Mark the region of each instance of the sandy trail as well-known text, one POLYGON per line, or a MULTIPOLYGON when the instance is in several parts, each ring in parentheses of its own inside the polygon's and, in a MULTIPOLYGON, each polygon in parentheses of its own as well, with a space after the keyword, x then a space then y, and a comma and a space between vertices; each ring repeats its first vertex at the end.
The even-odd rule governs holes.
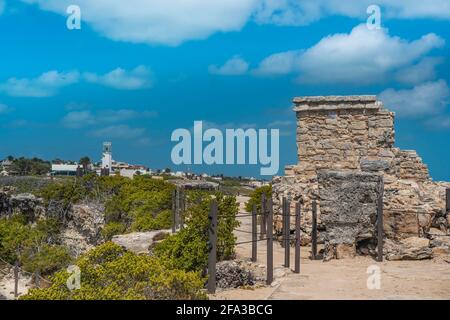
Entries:
MULTIPOLYGON (((450 299, 450 262, 450 257, 432 260, 414 261, 387 261, 379 263, 369 257, 358 257, 354 259, 334 260, 327 262, 319 260, 313 261, 309 259, 310 247, 301 247, 301 274, 294 274, 290 269, 282 267, 284 260, 284 250, 278 243, 274 242, 274 272, 275 280, 273 286, 254 289, 234 289, 218 293, 210 298, 215 299, 280 299, 297 300, 322 299, 450 299), (369 267, 374 265, 380 267, 380 289, 369 289, 367 285, 369 275, 367 272, 369 267)), ((236 246, 237 258, 247 260, 251 257, 251 243, 236 246)), ((266 265, 266 241, 259 241, 258 246, 258 263, 266 265)), ((239 229, 251 231, 251 217, 240 217, 241 225, 239 229)), ((251 240, 251 234, 235 232, 239 242, 251 240)), ((240 213, 245 212, 244 203, 249 199, 246 197, 237 197, 240 204, 240 213)), ((294 251, 291 247, 291 268, 293 268, 294 260, 294 251)))
MULTIPOLYGON (((14 278, 13 269, 3 264, 0 267, 0 300, 11 300, 15 299, 14 294, 14 278)), ((31 281, 31 277, 30 277, 21 273, 19 274, 18 291, 19 296, 27 293, 29 288, 29 284, 31 281)))

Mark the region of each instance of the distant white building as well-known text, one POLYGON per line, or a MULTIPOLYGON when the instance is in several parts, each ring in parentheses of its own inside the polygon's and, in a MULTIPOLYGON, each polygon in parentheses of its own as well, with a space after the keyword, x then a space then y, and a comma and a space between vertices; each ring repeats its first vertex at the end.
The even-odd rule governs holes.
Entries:
POLYGON ((107 169, 111 171, 112 169, 112 162, 113 164, 112 155, 112 143, 110 142, 105 142, 104 141, 103 146, 102 162, 101 167, 103 169, 107 169))
POLYGON ((54 175, 76 175, 77 171, 77 168, 80 166, 77 164, 52 164, 51 169, 51 174, 54 175))

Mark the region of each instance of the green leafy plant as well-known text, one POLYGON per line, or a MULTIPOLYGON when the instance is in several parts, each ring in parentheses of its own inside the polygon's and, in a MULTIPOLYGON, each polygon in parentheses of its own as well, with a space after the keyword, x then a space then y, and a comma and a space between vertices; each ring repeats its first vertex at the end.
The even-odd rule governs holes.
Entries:
MULTIPOLYGON (((208 215, 213 197, 207 193, 197 192, 190 192, 188 199, 188 208, 185 214, 186 227, 176 234, 169 237, 156 246, 153 251, 156 256, 164 260, 169 260, 177 268, 189 271, 200 271, 206 268, 208 256, 208 234, 209 222, 208 215)), ((236 239, 233 233, 234 228, 239 227, 239 222, 236 218, 238 211, 238 205, 234 196, 225 196, 220 193, 216 193, 214 197, 218 204, 217 255, 218 261, 222 260, 231 259, 234 255, 234 248, 236 239)))
POLYGON ((262 194, 265 194, 266 199, 271 198, 272 196, 272 186, 270 185, 266 185, 255 189, 252 193, 249 200, 246 204, 245 207, 247 212, 252 212, 253 205, 256 205, 256 207, 259 213, 261 209, 262 198, 262 194))
POLYGON ((198 272, 188 272, 176 269, 156 258, 144 255, 137 255, 127 251, 114 243, 108 242, 81 256, 75 263, 81 270, 81 289, 69 290, 66 284, 70 275, 65 270, 58 272, 51 278, 52 282, 51 287, 42 289, 32 289, 20 299, 29 300, 107 300, 171 299, 207 299, 203 289, 205 279, 200 276, 198 272))

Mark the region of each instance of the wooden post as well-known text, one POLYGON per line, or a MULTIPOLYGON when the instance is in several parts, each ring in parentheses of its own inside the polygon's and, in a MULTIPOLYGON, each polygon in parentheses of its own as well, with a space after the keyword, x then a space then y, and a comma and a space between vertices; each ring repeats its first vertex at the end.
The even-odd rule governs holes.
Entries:
POLYGON ((40 288, 40 272, 41 271, 37 270, 35 272, 35 284, 36 288, 40 288))
POLYGON ((184 227, 184 220, 185 202, 185 194, 184 189, 180 189, 180 229, 183 229, 184 227))
POLYGON ((16 261, 14 267, 14 297, 17 298, 18 296, 18 292, 19 274, 19 265, 18 261, 16 261))
POLYGON ((378 199, 377 208, 377 225, 378 237, 377 241, 378 253, 377 260, 380 262, 384 261, 383 260, 383 201, 384 185, 382 184, 379 197, 378 199))
POLYGON ((317 256, 317 205, 316 200, 313 200, 312 203, 312 235, 311 233, 312 241, 312 255, 311 253, 312 260, 315 260, 317 256))
POLYGON ((256 262, 257 260, 257 211, 256 206, 257 205, 253 204, 252 211, 252 256, 251 261, 256 262))
POLYGON ((449 214, 450 214, 450 188, 446 188, 446 213, 449 214))
POLYGON ((301 211, 300 202, 296 202, 295 211, 296 211, 295 230, 295 273, 300 273, 300 217, 301 211))
POLYGON ((283 215, 283 240, 285 252, 284 263, 285 268, 290 266, 290 236, 289 207, 289 203, 284 196, 282 201, 283 215))
POLYGON ((208 269, 208 283, 207 288, 209 293, 215 293, 216 289, 216 270, 217 248, 217 204, 216 200, 211 201, 211 206, 208 218, 209 220, 209 246, 208 269))
POLYGON ((177 223, 176 224, 176 228, 179 229, 180 227, 180 189, 181 188, 177 187, 176 192, 176 219, 177 223))
POLYGON ((176 189, 174 189, 172 193, 172 227, 172 233, 175 233, 176 231, 176 189))
POLYGON ((268 205, 267 228, 267 257, 266 284, 270 286, 273 280, 273 207, 272 198, 269 198, 268 205))
POLYGON ((260 226, 260 239, 264 239, 264 237, 266 234, 266 219, 267 215, 266 204, 266 197, 264 193, 263 192, 261 199, 261 207, 260 226))

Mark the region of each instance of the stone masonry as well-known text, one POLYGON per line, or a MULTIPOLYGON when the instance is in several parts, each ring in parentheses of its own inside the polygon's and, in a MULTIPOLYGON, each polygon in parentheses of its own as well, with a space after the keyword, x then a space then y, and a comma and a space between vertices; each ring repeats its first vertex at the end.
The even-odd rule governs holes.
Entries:
MULTIPOLYGON (((411 150, 401 150, 394 146, 394 113, 386 109, 376 96, 316 96, 312 97, 298 97, 293 99, 297 122, 297 142, 298 164, 285 167, 285 176, 273 178, 275 226, 276 231, 281 232, 281 198, 285 196, 290 198, 292 207, 294 201, 302 201, 302 219, 301 224, 303 232, 302 244, 306 244, 310 241, 311 223, 311 200, 316 199, 318 203, 319 240, 326 236, 324 221, 321 216, 321 198, 318 175, 321 170, 369 172, 381 175, 384 185, 383 210, 384 216, 384 231, 387 238, 398 241, 410 237, 423 237, 432 227, 447 232, 450 219, 445 212, 445 188, 450 186, 449 182, 432 182, 427 167, 417 153, 411 150)), ((292 220, 291 228, 295 227, 292 220)))

